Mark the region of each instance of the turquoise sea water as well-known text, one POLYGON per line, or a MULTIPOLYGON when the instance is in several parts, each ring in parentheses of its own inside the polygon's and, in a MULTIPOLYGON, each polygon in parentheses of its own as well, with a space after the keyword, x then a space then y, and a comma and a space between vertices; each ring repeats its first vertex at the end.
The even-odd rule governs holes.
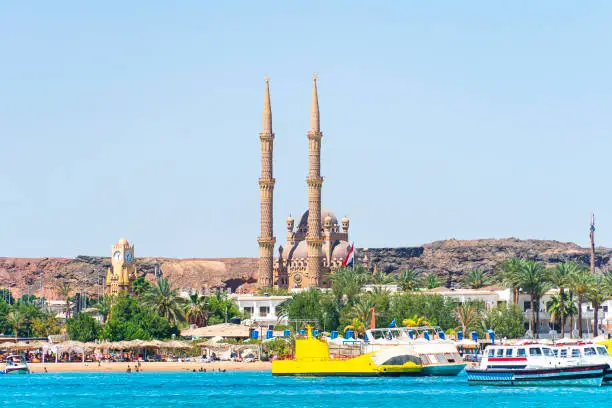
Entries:
POLYGON ((486 407, 528 407, 533 408, 612 407, 612 387, 588 388, 560 388, 554 387, 530 388, 469 387, 465 375, 448 378, 308 378, 272 377, 269 372, 194 373, 190 372, 170 373, 145 372, 141 373, 87 373, 35 374, 23 376, 0 376, 0 404, 15 407, 164 407, 267 407, 351 407, 486 407))

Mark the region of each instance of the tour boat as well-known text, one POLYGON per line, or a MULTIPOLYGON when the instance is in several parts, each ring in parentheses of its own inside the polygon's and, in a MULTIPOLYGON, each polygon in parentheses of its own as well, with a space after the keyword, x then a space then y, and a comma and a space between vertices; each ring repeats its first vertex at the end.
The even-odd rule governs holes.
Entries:
POLYGON ((465 368, 466 364, 458 351, 454 342, 444 339, 444 334, 438 327, 430 326, 418 327, 379 328, 366 330, 364 348, 371 351, 380 350, 393 346, 400 346, 406 349, 419 360, 423 368, 419 375, 424 376, 456 376, 465 368))
POLYGON ((553 352, 563 365, 570 366, 598 365, 600 364, 605 365, 605 368, 602 385, 607 385, 612 386, 612 358, 604 345, 599 344, 585 343, 580 342, 573 344, 560 344, 553 347, 553 352))
POLYGON ((27 364, 23 358, 18 355, 9 355, 6 357, 4 369, 0 372, 3 374, 29 374, 30 372, 27 364))
POLYGON ((538 385, 591 386, 601 386, 606 364, 590 364, 572 365, 566 364, 554 355, 553 347, 537 344, 528 344, 524 345, 514 345, 488 346, 485 350, 479 368, 466 368, 469 385, 532 386, 538 385))
POLYGON ((390 348, 350 358, 332 358, 329 353, 328 342, 312 337, 312 328, 308 326, 306 338, 297 338, 295 342, 295 356, 291 359, 273 360, 272 365, 272 374, 276 376, 411 376, 418 375, 422 368, 418 360, 406 350, 399 348, 390 348))

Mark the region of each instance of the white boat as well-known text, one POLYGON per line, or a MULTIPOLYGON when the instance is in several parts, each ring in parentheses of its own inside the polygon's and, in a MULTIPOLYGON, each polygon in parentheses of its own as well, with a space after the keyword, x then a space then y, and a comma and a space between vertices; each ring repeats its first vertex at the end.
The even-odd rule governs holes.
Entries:
POLYGON ((445 339, 442 331, 438 327, 428 326, 426 327, 414 327, 380 328, 367 330, 365 334, 365 342, 364 347, 367 352, 375 351, 391 347, 401 347, 418 359, 423 367, 420 376, 456 376, 465 368, 466 364, 459 352, 454 342, 445 339))
POLYGON ((605 365, 605 370, 602 385, 608 385, 612 386, 612 358, 609 354, 607 348, 603 345, 599 344, 585 343, 580 342, 573 344, 569 343, 557 345, 553 347, 553 352, 563 365, 570 366, 582 366, 586 365, 601 364, 605 365))
POLYGON ((5 374, 29 374, 30 371, 26 362, 21 356, 17 355, 8 355, 6 358, 4 368, 0 373, 5 374))
POLYGON ((469 385, 476 385, 526 386, 545 385, 586 386, 600 386, 603 380, 605 364, 593 364, 571 365, 565 363, 554 354, 553 347, 539 344, 527 344, 523 345, 510 345, 488 346, 485 350, 479 367, 466 369, 469 385))

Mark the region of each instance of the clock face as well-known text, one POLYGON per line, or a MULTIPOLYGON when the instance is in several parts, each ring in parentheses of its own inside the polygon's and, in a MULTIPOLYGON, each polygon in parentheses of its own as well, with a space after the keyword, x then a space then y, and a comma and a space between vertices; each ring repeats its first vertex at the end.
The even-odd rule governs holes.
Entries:
POLYGON ((119 251, 115 251, 113 254, 113 259, 116 261, 120 261, 121 259, 121 252, 119 251))
POLYGON ((131 262, 133 258, 133 256, 131 252, 126 252, 125 256, 125 260, 128 262, 131 262))

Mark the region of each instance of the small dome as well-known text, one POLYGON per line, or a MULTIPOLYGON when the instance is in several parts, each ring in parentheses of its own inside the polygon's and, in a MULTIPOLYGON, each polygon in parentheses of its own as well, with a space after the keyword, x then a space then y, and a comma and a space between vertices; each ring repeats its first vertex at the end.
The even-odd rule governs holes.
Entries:
POLYGON ((287 258, 288 260, 305 259, 308 257, 308 247, 306 241, 300 241, 296 246, 292 247, 291 251, 289 253, 287 258))
MULTIPOLYGON (((321 229, 324 225, 326 217, 331 217, 331 224, 334 225, 338 224, 337 218, 333 212, 326 208, 322 208, 321 213, 321 229)), ((301 217, 298 226, 298 230, 307 231, 308 224, 309 210, 306 210, 301 217)))
POLYGON ((290 214, 288 218, 287 217, 287 222, 294 222, 294 219, 290 214))
POLYGON ((129 247, 129 243, 127 239, 123 238, 122 238, 117 242, 117 246, 120 247, 129 247))
POLYGON ((346 258, 347 255, 350 248, 350 243, 346 241, 337 241, 337 243, 334 247, 332 253, 332 259, 342 259, 346 258))
POLYGON ((342 222, 343 224, 348 223, 349 223, 349 218, 345 216, 345 217, 342 218, 342 222))

